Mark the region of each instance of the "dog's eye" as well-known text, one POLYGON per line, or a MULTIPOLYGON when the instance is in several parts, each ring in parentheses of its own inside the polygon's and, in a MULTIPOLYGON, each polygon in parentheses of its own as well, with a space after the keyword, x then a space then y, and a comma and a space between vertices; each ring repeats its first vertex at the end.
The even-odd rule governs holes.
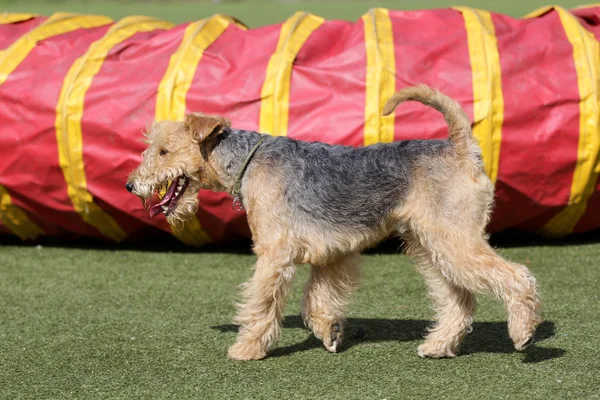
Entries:
POLYGON ((168 152, 169 151, 165 149, 161 149, 159 154, 162 156, 166 155, 168 152))

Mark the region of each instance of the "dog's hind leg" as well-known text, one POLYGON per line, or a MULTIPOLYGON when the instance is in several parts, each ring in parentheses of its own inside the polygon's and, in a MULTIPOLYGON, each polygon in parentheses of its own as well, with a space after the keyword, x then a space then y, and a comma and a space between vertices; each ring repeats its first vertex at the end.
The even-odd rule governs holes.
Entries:
MULTIPOLYGON (((470 292, 490 292, 504 300, 508 313, 508 322, 509 334, 514 343, 517 350, 522 350, 531 344, 535 328, 541 321, 538 315, 540 304, 537 294, 536 281, 525 266, 507 261, 498 255, 483 238, 476 238, 467 236, 461 237, 461 230, 445 230, 439 222, 433 230, 422 231, 418 234, 420 243, 427 251, 432 264, 441 276, 447 279, 451 286, 470 292)), ((428 338, 419 350, 420 354, 426 356, 438 356, 434 350, 430 355, 428 349, 435 348, 435 343, 428 338)), ((430 339, 436 339, 435 335, 430 339)))
POLYGON ((456 265, 460 267, 449 273, 458 284, 473 291, 485 289, 492 292, 498 297, 504 300, 508 315, 508 332, 517 350, 523 350, 533 343, 534 332, 541 319, 538 314, 541 307, 538 296, 536 280, 525 266, 505 260, 492 249, 487 242, 481 242, 464 255, 465 259, 456 265))
POLYGON ((255 272, 252 278, 244 284, 242 294, 245 301, 239 307, 238 313, 234 320, 240 327, 236 343, 229 348, 228 358, 238 360, 263 359, 272 345, 279 337, 283 315, 284 301, 290 289, 295 271, 295 266, 284 256, 278 257, 259 255, 255 268, 255 272))
POLYGON ((428 287, 428 292, 433 302, 436 313, 436 323, 429 328, 425 343, 418 347, 418 354, 422 357, 442 358, 455 356, 466 333, 470 332, 473 314, 476 308, 476 302, 475 295, 468 290, 455 285, 444 276, 436 265, 432 263, 427 251, 417 243, 413 243, 409 246, 411 255, 416 256, 420 261, 418 269, 425 280, 428 287))
POLYGON ((302 315, 305 323, 322 342, 327 350, 331 352, 336 352, 340 350, 343 338, 344 320, 344 314, 352 293, 357 289, 359 282, 359 265, 360 257, 358 253, 352 253, 324 266, 312 265, 309 279, 304 289, 304 297, 302 303, 302 315))

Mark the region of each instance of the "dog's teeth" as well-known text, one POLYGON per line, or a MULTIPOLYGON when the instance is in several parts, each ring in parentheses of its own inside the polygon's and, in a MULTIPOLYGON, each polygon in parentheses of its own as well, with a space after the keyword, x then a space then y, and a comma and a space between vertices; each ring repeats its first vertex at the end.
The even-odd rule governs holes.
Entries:
POLYGON ((166 212, 168 210, 168 206, 164 205, 161 206, 163 210, 164 211, 166 212))
POLYGON ((179 193, 181 193, 176 191, 175 194, 175 196, 179 196, 179 193))
POLYGON ((182 185, 180 185, 177 187, 177 191, 180 192, 182 189, 182 185))
POLYGON ((185 182, 185 178, 180 178, 178 182, 181 187, 185 182))

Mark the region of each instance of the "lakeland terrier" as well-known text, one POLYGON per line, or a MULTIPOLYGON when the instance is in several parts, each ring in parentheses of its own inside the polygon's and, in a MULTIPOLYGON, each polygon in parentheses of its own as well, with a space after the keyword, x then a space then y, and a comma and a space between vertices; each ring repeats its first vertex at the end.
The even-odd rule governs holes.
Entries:
POLYGON ((311 143, 231 128, 227 118, 196 113, 188 114, 182 122, 169 121, 155 122, 150 128, 141 165, 129 177, 126 188, 143 200, 152 216, 163 213, 172 225, 194 215, 198 206, 198 193, 201 188, 230 193, 246 211, 257 259, 253 277, 243 285, 243 301, 234 320, 240 325, 237 340, 228 350, 229 359, 247 360, 264 358, 280 334, 285 299, 290 290, 297 263, 311 264, 310 278, 304 289, 302 315, 306 324, 331 352, 339 351, 343 336, 344 311, 359 282, 359 252, 392 236, 399 236, 405 242, 407 252, 418 260, 419 270, 426 282, 437 313, 436 320, 417 352, 422 357, 454 357, 466 332, 471 330, 472 316, 476 307, 475 293, 490 292, 504 301, 508 312, 508 332, 518 351, 532 344, 535 327, 540 323, 536 281, 526 267, 503 259, 489 246, 485 230, 493 201, 494 187, 484 172, 480 148, 472 136, 470 120, 459 104, 439 91, 422 85, 403 89, 391 96, 382 113, 388 116, 403 101, 418 101, 441 112, 449 126, 449 138, 445 140, 411 140, 356 148, 315 142, 311 143), (167 190, 161 200, 155 193, 167 190))

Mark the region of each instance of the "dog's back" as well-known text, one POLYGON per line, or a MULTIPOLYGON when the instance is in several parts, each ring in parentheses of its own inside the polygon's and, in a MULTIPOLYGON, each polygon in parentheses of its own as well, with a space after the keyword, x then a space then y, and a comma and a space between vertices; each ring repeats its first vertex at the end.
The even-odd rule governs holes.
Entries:
POLYGON ((317 223, 332 224, 339 228, 358 230, 370 229, 379 225, 407 194, 411 185, 411 173, 419 159, 433 159, 450 154, 451 144, 446 140, 423 140, 403 141, 386 144, 379 144, 358 148, 320 143, 301 142, 281 137, 267 141, 256 158, 259 164, 266 163, 272 165, 275 173, 284 179, 284 201, 292 207, 294 215, 312 219, 317 223))
POLYGON ((468 118, 458 103, 434 89, 422 85, 398 91, 385 105, 384 114, 390 114, 401 102, 413 100, 419 101, 438 110, 444 115, 449 127, 449 138, 445 140, 416 140, 381 143, 359 148, 315 142, 303 142, 284 137, 274 137, 265 142, 255 157, 258 164, 270 164, 273 172, 283 180, 283 200, 290 208, 290 212, 298 218, 310 220, 315 224, 326 225, 339 229, 361 232, 376 229, 384 225, 392 212, 400 207, 408 195, 414 182, 417 169, 431 171, 425 174, 434 187, 438 179, 440 190, 444 189, 445 180, 454 179, 458 169, 464 169, 464 176, 482 175, 484 180, 480 149, 472 136, 468 118))

